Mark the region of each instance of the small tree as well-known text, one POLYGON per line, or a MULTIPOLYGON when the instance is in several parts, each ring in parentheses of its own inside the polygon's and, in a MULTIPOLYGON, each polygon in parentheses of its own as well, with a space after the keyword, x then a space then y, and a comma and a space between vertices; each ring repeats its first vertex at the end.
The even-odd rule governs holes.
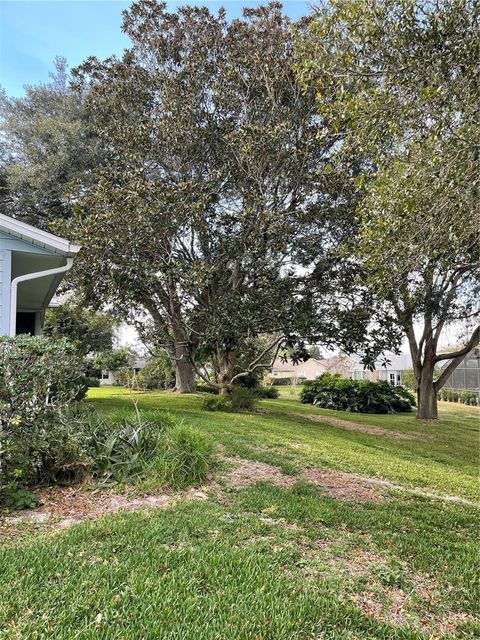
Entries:
POLYGON ((75 347, 78 353, 83 357, 89 354, 96 354, 106 351, 111 351, 113 346, 114 330, 117 322, 108 314, 92 311, 74 302, 69 302, 47 310, 44 325, 44 334, 53 338, 67 338, 75 347))
POLYGON ((135 361, 135 355, 131 349, 127 347, 123 347, 109 351, 106 351, 100 354, 95 358, 94 363, 95 368, 105 371, 110 371, 115 372, 122 368, 127 367, 132 368, 135 361))

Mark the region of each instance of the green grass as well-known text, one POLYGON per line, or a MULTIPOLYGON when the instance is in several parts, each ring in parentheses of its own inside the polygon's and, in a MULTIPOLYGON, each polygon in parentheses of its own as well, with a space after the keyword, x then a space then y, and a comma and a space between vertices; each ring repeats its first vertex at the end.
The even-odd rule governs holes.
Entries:
MULTIPOLYGON (((242 490, 226 489, 222 494, 211 493, 208 502, 181 501, 166 509, 111 515, 55 534, 28 536, 6 543, 0 554, 0 639, 14 639, 203 640, 426 640, 432 638, 478 639, 478 511, 476 507, 397 491, 389 501, 353 502, 332 499, 316 487, 300 480, 287 490, 262 482, 242 490)), ((261 414, 206 413, 200 409, 200 397, 158 393, 136 394, 139 408, 161 408, 180 416, 211 435, 229 453, 276 464, 292 474, 311 464, 383 477, 409 487, 420 486, 431 492, 475 499, 478 464, 478 413, 475 409, 442 405, 439 425, 422 425, 412 416, 354 416, 309 408, 288 397, 261 402, 261 414), (315 413, 418 436, 407 440, 346 430, 297 416, 315 413)), ((88 396, 102 413, 112 415, 132 402, 122 389, 93 389, 88 396)))
POLYGON ((441 419, 438 424, 424 423, 416 420, 414 413, 391 415, 363 415, 317 409, 309 405, 303 405, 294 399, 263 400, 260 404, 261 410, 267 413, 240 414, 202 411, 201 398, 196 396, 183 396, 162 392, 136 393, 132 396, 121 388, 90 389, 89 397, 103 414, 110 415, 132 403, 131 397, 144 409, 160 407, 179 415, 210 433, 216 442, 223 444, 230 453, 274 463, 283 466, 303 467, 309 464, 354 472, 398 482, 406 486, 473 499, 478 498, 478 442, 479 412, 478 408, 440 403, 441 419), (343 429, 330 425, 300 418, 298 414, 306 416, 314 414, 334 417, 415 436, 407 440, 385 435, 376 435, 343 429), (258 448, 267 450, 260 454, 258 448))

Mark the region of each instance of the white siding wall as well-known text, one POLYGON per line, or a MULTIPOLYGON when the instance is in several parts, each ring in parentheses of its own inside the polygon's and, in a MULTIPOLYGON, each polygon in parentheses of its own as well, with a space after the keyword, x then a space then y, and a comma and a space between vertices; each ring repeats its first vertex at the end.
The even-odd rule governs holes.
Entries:
POLYGON ((11 267, 11 253, 9 250, 2 247, 2 239, 0 236, 0 335, 8 335, 9 331, 10 309, 10 289, 11 267))
POLYGON ((2 292, 3 292, 4 270, 3 266, 4 260, 4 251, 0 249, 0 334, 2 333, 1 329, 2 325, 2 314, 4 305, 2 292))

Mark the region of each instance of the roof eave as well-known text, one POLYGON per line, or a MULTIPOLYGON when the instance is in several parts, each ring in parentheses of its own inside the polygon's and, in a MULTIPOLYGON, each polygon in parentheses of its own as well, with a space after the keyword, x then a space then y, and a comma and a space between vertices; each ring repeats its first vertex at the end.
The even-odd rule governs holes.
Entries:
POLYGON ((82 246, 68 242, 69 241, 34 227, 28 224, 12 218, 0 213, 0 230, 21 240, 29 242, 34 245, 48 250, 66 257, 74 257, 79 251, 82 246))

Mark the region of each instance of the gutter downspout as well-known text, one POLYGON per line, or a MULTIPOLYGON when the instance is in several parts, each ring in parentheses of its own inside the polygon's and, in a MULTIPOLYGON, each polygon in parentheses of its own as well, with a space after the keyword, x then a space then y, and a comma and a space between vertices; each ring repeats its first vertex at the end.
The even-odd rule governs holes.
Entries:
POLYGON ((70 257, 64 266, 18 276, 12 280, 11 284, 10 303, 10 317, 9 336, 15 336, 16 332, 17 297, 17 288, 19 283, 27 281, 52 275, 62 274, 70 270, 73 264, 73 258, 70 257))

